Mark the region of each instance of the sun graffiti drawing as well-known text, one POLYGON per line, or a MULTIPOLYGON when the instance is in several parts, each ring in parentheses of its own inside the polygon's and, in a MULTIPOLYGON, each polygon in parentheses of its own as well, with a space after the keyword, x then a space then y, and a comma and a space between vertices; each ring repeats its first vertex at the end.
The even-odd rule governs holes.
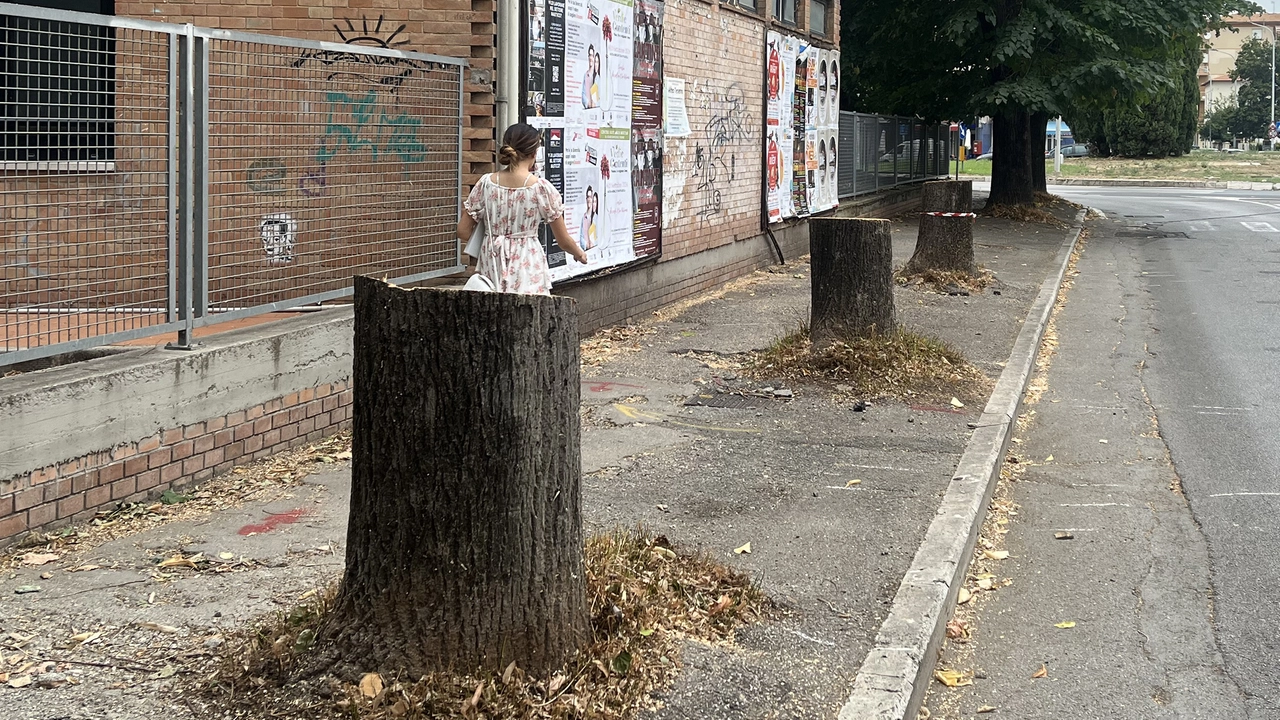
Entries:
MULTIPOLYGON (((326 79, 331 81, 343 79, 390 88, 393 92, 417 71, 426 70, 430 64, 403 57, 376 55, 327 49, 323 50, 307 50, 292 64, 296 67, 302 67, 312 60, 332 69, 326 79)), ((334 27, 344 45, 404 51, 411 40, 401 35, 406 30, 407 24, 401 24, 393 30, 384 30, 385 17, 380 14, 371 29, 368 17, 361 17, 358 30, 356 22, 348 18, 342 21, 346 26, 335 22, 334 27)))

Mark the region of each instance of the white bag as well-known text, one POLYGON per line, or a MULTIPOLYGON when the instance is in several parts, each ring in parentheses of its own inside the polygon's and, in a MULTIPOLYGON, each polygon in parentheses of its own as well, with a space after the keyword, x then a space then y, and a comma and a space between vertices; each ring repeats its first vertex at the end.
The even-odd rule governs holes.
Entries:
POLYGON ((463 287, 464 290, 487 292, 492 292, 496 291, 496 286, 487 276, 477 273, 470 277, 463 287))
POLYGON ((478 262, 481 246, 486 234, 483 220, 477 222, 469 241, 462 252, 478 262))

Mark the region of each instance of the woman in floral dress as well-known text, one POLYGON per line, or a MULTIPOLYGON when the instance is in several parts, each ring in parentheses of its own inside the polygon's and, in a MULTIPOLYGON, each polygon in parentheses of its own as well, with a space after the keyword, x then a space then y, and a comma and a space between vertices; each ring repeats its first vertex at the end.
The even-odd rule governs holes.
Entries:
POLYGON ((572 239, 565 224, 562 200, 558 191, 546 180, 533 175, 532 171, 541 142, 541 134, 528 124, 519 123, 506 130, 498 158, 505 168, 498 172, 483 176, 470 193, 457 227, 457 237, 462 240, 469 239, 478 221, 484 221, 485 235, 477 262, 477 271, 492 281, 499 292, 550 295, 551 281, 547 258, 538 236, 539 224, 548 223, 559 247, 579 263, 587 263, 587 256, 572 239))

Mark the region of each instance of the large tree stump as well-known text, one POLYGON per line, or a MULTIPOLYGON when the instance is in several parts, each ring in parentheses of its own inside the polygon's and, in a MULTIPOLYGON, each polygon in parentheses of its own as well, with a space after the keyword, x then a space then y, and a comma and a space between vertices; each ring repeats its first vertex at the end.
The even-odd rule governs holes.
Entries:
POLYGON ((972 207, 972 180, 944 180, 924 182, 922 190, 922 209, 926 212, 970 212, 972 207))
POLYGON ((809 222, 811 254, 811 337, 815 343, 859 338, 878 332, 888 332, 896 326, 893 291, 892 244, 889 220, 844 218, 811 218, 809 222))
POLYGON ((948 180, 925 183, 923 193, 923 209, 925 213, 921 216, 916 247, 912 257, 903 268, 903 275, 914 275, 930 271, 955 272, 973 275, 976 271, 972 234, 973 218, 967 216, 972 207, 972 182, 948 180), (963 213, 959 216, 938 215, 929 213, 963 213))
POLYGON ((500 669, 513 660, 528 672, 543 673, 561 665, 588 636, 580 493, 579 346, 575 302, 567 298, 430 289, 407 290, 359 276, 355 282, 354 398, 352 487, 344 577, 335 605, 319 636, 330 648, 333 669, 346 676, 366 671, 403 671, 409 679, 440 669, 500 669))

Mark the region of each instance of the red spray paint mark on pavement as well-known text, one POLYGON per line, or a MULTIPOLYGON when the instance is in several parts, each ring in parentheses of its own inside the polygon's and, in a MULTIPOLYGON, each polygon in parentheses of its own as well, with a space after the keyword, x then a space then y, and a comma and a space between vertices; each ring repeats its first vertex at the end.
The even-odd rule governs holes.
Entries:
POLYGON ((269 513, 267 518, 262 524, 248 524, 239 529, 238 534, 244 536, 254 534, 260 534, 269 532, 280 525, 291 524, 295 523, 303 517, 309 514, 309 510, 305 508, 299 508, 280 513, 269 513))
POLYGON ((643 390, 645 387, 631 384, 610 382, 598 382, 589 384, 588 388, 590 392, 599 393, 612 391, 621 388, 626 388, 643 390))

